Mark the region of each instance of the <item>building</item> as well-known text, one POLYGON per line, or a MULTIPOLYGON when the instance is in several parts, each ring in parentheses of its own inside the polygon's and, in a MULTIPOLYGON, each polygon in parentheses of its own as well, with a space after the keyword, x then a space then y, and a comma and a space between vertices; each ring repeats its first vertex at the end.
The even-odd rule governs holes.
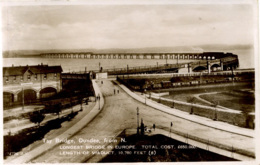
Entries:
POLYGON ((61 91, 62 87, 62 81, 61 77, 62 67, 60 66, 51 66, 40 64, 42 65, 26 66, 21 66, 3 67, 3 97, 4 107, 12 106, 17 103, 29 103, 41 98, 45 98, 53 95, 61 91))

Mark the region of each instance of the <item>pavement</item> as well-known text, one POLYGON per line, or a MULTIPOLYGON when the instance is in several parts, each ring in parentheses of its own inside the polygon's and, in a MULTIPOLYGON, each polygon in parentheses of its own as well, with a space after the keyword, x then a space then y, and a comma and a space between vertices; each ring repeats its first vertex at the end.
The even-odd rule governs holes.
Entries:
MULTIPOLYGON (((159 134, 187 144, 190 145, 192 145, 205 150, 219 154, 219 155, 228 156, 235 159, 240 160, 244 160, 251 161, 255 159, 252 157, 254 154, 254 153, 246 151, 240 151, 240 153, 236 152, 234 152, 234 147, 232 151, 232 146, 227 146, 217 143, 210 141, 201 141, 197 139, 195 141, 192 137, 180 135, 173 130, 171 131, 167 131, 163 129, 159 129, 158 128, 154 129, 151 129, 151 132, 146 132, 145 134, 149 136, 157 135, 159 134)), ((128 129, 124 131, 124 133, 127 137, 128 136, 136 134, 136 129, 128 129)))
MULTIPOLYGON (((100 111, 102 108, 104 104, 104 99, 97 84, 96 84, 95 80, 92 80, 94 90, 96 95, 100 95, 100 102, 96 102, 96 104, 90 112, 83 118, 71 127, 69 129, 58 136, 52 139, 51 140, 55 141, 56 139, 65 140, 69 138, 75 134, 85 126, 92 120, 93 120, 100 111)), ((44 143, 44 144, 17 158, 10 161, 6 161, 5 163, 12 164, 21 163, 25 163, 29 162, 35 158, 40 156, 41 155, 54 147, 60 143, 44 143)))

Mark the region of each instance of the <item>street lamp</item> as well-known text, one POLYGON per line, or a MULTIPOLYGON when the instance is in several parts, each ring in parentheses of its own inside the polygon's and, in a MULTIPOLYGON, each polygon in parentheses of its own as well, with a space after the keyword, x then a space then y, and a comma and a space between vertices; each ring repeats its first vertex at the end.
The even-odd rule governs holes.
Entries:
POLYGON ((139 108, 137 106, 137 133, 139 136, 139 108))
POLYGON ((80 97, 80 104, 81 106, 80 111, 84 110, 83 109, 83 105, 82 107, 83 102, 82 104, 83 100, 83 99, 84 98, 80 97))
POLYGON ((22 111, 24 111, 24 87, 22 85, 22 111))
POLYGON ((97 97, 99 104, 99 111, 100 109, 100 95, 99 93, 97 97))
POLYGON ((146 89, 144 89, 145 102, 146 105, 146 89))
POLYGON ((160 98, 161 100, 160 95, 160 88, 159 91, 159 96, 158 103, 162 102, 161 101, 160 98))

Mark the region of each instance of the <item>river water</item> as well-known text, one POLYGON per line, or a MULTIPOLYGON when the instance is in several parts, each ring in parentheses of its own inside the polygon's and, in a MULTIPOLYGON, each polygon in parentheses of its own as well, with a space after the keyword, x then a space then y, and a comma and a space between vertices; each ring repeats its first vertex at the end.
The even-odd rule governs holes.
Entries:
MULTIPOLYGON (((51 65, 61 65, 63 69, 63 72, 70 72, 83 71, 87 68, 87 71, 92 70, 98 70, 99 66, 100 65, 104 69, 125 68, 127 67, 145 66, 161 64, 166 64, 166 60, 164 59, 60 59, 40 58, 3 58, 3 66, 8 67, 12 66, 12 65, 16 66, 35 65, 42 64, 40 63, 51 65)), ((242 69, 247 68, 254 68, 254 54, 253 50, 245 49, 247 50, 236 50, 228 51, 238 55, 239 59, 240 67, 238 67, 242 69)), ((177 63, 177 60, 173 59, 168 59, 167 62, 169 64, 173 64, 177 63)), ((179 64, 180 63, 188 62, 188 60, 178 60, 179 64)))

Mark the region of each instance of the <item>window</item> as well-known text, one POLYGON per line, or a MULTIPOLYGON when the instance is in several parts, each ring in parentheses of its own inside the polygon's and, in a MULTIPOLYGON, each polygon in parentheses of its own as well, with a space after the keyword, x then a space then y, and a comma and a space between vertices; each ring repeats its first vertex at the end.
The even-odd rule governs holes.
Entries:
POLYGON ((56 80, 57 77, 57 73, 54 73, 54 77, 56 80))
POLYGON ((44 80, 47 79, 47 74, 43 74, 45 75, 43 76, 44 80))
POLYGON ((28 75, 27 78, 29 81, 31 79, 31 75, 28 75))

